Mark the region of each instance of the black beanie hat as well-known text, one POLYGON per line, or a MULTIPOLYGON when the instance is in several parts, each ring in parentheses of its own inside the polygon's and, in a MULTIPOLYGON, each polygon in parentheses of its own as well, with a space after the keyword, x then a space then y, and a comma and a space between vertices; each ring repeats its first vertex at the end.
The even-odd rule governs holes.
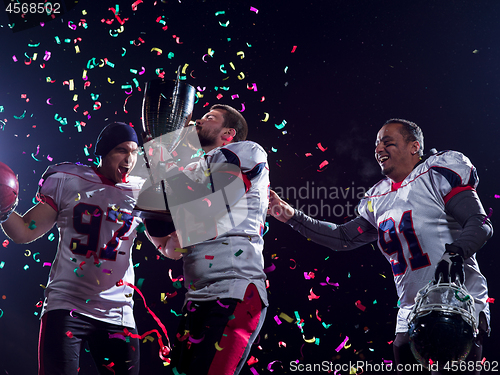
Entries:
POLYGON ((95 155, 101 156, 103 158, 115 147, 120 144, 124 142, 131 141, 139 144, 137 135, 135 131, 132 127, 127 124, 119 122, 115 122, 107 125, 103 129, 99 135, 96 142, 95 147, 95 155))

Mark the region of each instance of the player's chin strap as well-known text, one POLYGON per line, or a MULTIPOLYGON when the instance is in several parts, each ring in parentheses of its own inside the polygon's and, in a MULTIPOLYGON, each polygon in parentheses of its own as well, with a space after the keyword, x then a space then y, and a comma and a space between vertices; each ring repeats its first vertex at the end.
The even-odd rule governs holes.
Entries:
POLYGON ((148 335, 153 332, 157 334, 158 338, 158 342, 160 346, 159 356, 164 362, 170 363, 170 359, 166 357, 170 354, 171 349, 167 331, 164 325, 151 309, 147 306, 146 301, 141 291, 134 285, 125 281, 121 280, 116 283, 116 286, 120 286, 124 285, 128 286, 132 288, 140 295, 143 300, 145 307, 157 323, 163 332, 167 341, 167 345, 164 345, 161 334, 156 330, 151 330, 141 335, 131 333, 125 328, 123 332, 123 336, 129 336, 133 338, 137 338, 141 340, 148 335))

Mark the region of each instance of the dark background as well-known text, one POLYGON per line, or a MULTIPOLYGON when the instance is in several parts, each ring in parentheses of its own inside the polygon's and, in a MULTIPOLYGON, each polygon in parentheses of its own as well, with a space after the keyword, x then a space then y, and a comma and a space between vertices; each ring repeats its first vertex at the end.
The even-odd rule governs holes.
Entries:
MULTIPOLYGON (((64 4, 68 12, 41 26, 31 14, 17 21, 11 30, 7 12, 0 13, 0 160, 11 167, 20 179, 19 213, 31 208, 39 179, 48 165, 65 161, 93 164, 95 155, 85 153, 106 123, 121 120, 140 128, 143 85, 163 71, 166 78, 174 79, 179 64, 188 82, 203 92, 195 107, 195 117, 201 117, 213 103, 226 103, 242 111, 250 126, 249 138, 261 144, 268 152, 272 186, 293 203, 319 218, 341 223, 354 214, 342 209, 357 204, 357 194, 377 182, 381 175, 373 156, 375 136, 384 121, 395 116, 419 123, 425 133, 425 148, 452 149, 465 153, 476 166, 481 182, 477 190, 486 209, 493 208, 492 222, 495 227, 499 193, 498 152, 500 101, 500 3, 496 1, 241 1, 145 0, 133 10, 130 2, 119 4, 118 17, 125 22, 122 29, 111 8, 116 8, 116 2, 105 0, 64 4), (339 192, 339 197, 317 198, 317 187, 328 187, 339 192), (338 207, 334 214, 310 211, 322 206, 338 207), (65 81, 75 83, 73 92, 65 81), (80 133, 75 124, 84 122, 80 133), (248 90, 255 82, 258 91, 248 90), (324 159, 330 164, 319 168, 324 159)), ((264 253, 266 268, 274 264, 276 269, 268 274, 270 306, 266 322, 251 353, 258 361, 250 367, 260 374, 269 373, 268 364, 275 373, 291 373, 291 360, 310 364, 333 360, 339 365, 360 360, 379 364, 391 359, 397 301, 390 265, 370 244, 348 253, 336 253, 306 240, 286 226, 270 218, 264 253), (303 319, 302 331, 294 322, 278 325, 273 317, 282 313, 303 319), (335 350, 348 335, 349 340, 345 349, 335 350), (319 299, 308 300, 311 288, 319 299), (356 306, 356 300, 367 308, 363 311, 356 306), (336 285, 321 285, 327 278, 336 285), (303 277, 313 271, 314 278, 303 277)), ((36 305, 41 300, 49 269, 42 264, 54 260, 58 232, 54 229, 32 244, 0 246, 0 263, 0 374, 36 374, 39 311, 36 305)), ((134 253, 136 275, 149 307, 160 317, 173 339, 183 299, 183 289, 176 289, 168 273, 171 268, 173 278, 182 274, 182 263, 161 259, 142 234, 142 248, 134 253), (160 301, 160 294, 178 292, 166 305, 160 301)), ((496 271, 498 240, 495 236, 476 256, 489 283, 490 297, 496 298, 499 287, 496 271)), ((142 374, 155 374, 163 371, 156 340, 142 343, 142 374)), ((496 324, 498 313, 495 304, 491 304, 493 331, 485 346, 484 355, 488 361, 499 360, 496 324)), ((135 313, 140 333, 158 328, 137 293, 135 313)), ((83 355, 80 374, 93 374, 88 353, 83 355)), ((241 373, 252 374, 249 365, 241 373)))

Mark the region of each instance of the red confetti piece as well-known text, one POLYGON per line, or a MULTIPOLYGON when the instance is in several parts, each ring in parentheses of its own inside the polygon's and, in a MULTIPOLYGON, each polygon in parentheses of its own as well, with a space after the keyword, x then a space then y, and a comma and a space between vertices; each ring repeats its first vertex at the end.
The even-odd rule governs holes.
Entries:
POLYGON ((359 300, 355 302, 356 307, 358 307, 361 311, 365 311, 366 307, 362 305, 361 301, 359 300))
POLYGON ((329 164, 330 163, 326 160, 325 160, 319 165, 320 169, 321 170, 317 170, 318 172, 322 172, 321 169, 325 167, 325 166, 329 164))
POLYGON ((486 302, 490 303, 494 303, 495 299, 490 297, 488 297, 486 302))
POLYGON ((321 297, 319 296, 314 294, 312 287, 310 290, 310 294, 308 296, 309 301, 313 300, 314 299, 318 299, 321 297))
POLYGON ((258 359, 253 356, 251 356, 251 357, 247 362, 248 365, 250 366, 256 363, 258 363, 258 359))
POLYGON ((67 331, 66 333, 67 337, 72 338, 73 338, 73 335, 71 331, 67 331))
POLYGON ((209 260, 213 260, 214 258, 214 256, 206 255, 205 254, 205 259, 209 260))
POLYGON ((323 152, 327 150, 329 148, 325 148, 320 144, 322 143, 318 143, 317 145, 319 149, 323 152))

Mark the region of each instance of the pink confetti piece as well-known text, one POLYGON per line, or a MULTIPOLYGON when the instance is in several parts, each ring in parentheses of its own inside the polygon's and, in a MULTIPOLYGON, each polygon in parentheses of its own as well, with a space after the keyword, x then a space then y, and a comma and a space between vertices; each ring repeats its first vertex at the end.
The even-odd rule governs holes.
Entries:
POLYGON ((263 270, 265 272, 263 273, 268 273, 273 271, 277 268, 276 267, 274 263, 272 265, 268 267, 263 270))
POLYGON ((273 372, 274 370, 273 368, 272 370, 272 365, 277 362, 283 363, 281 361, 277 360, 270 362, 267 366, 268 371, 273 372))
POLYGON ((281 326, 282 322, 277 315, 274 317, 274 319, 279 326, 280 324, 281 326))
POLYGON ((252 6, 250 7, 250 11, 252 11, 256 13, 257 15, 258 13, 258 9, 252 6))
POLYGON ((293 46, 291 53, 294 53, 297 47, 298 46, 293 46))
POLYGON ((43 267, 47 267, 46 266, 50 267, 52 264, 48 262, 44 262, 43 265, 43 267))
POLYGON ((319 149, 323 152, 327 150, 329 148, 325 148, 320 144, 322 143, 318 143, 317 145, 319 149))
POLYGON ((116 333, 112 334, 108 333, 109 337, 109 339, 116 338, 120 339, 124 341, 126 341, 126 339, 123 334, 119 333, 116 333))
POLYGON ((217 300, 217 303, 222 307, 227 309, 229 306, 230 305, 225 305, 220 302, 220 300, 217 300))
POLYGON ((349 338, 347 335, 346 337, 342 343, 335 349, 337 353, 338 352, 345 346, 345 345, 349 339, 349 338))
POLYGON ((250 372, 251 370, 252 374, 257 375, 259 375, 258 371, 253 367, 250 367, 250 372))

